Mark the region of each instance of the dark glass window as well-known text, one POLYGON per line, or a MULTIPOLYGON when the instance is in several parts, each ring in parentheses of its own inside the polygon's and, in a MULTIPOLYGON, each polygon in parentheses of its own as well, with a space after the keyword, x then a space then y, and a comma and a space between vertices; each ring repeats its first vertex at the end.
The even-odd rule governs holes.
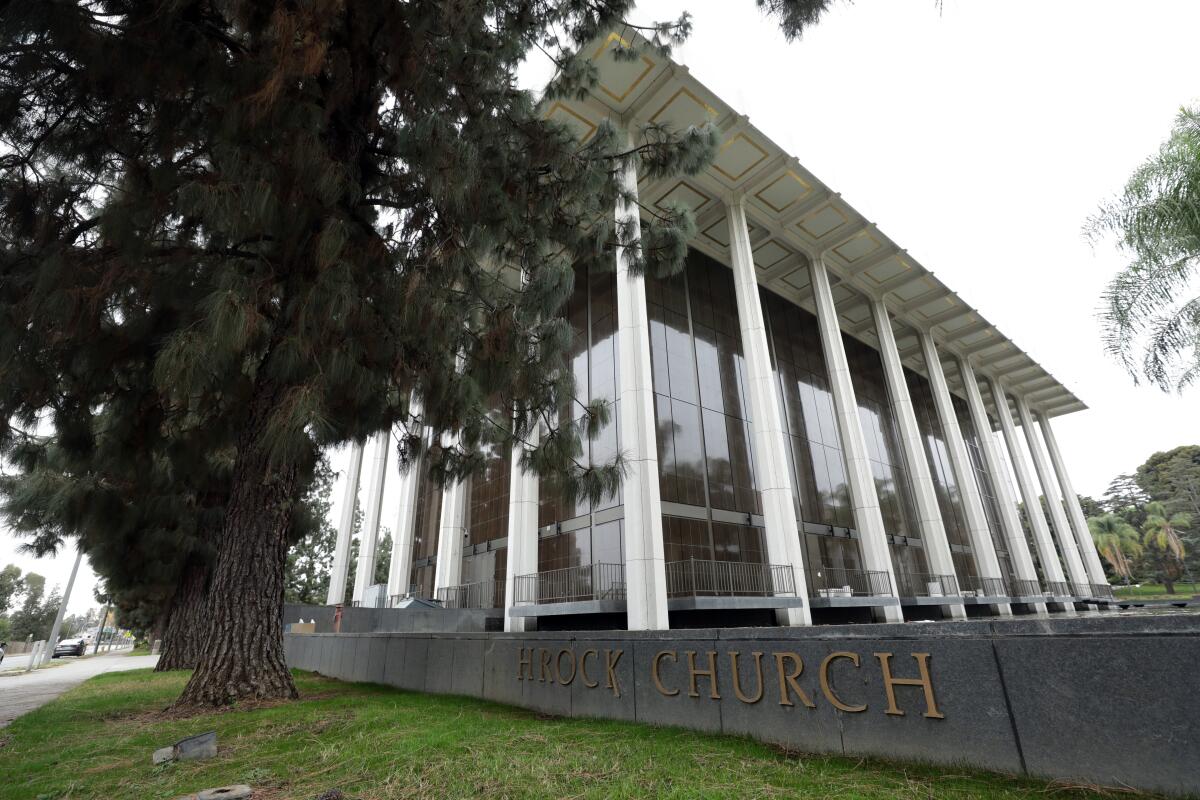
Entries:
POLYGON ((476 545, 507 538, 510 480, 510 460, 508 452, 490 447, 482 472, 474 474, 469 478, 468 503, 466 525, 469 545, 476 545))
MULTIPOLYGON (((621 407, 617 396, 619 371, 615 277, 612 271, 597 270, 591 273, 576 269, 573 290, 563 312, 574 334, 568 365, 575 378, 576 401, 559 413, 561 418, 583 419, 583 403, 601 400, 609 402, 609 419, 594 439, 583 441, 581 463, 596 465, 609 463, 619 453, 618 422, 621 407)), ((539 480, 539 528, 544 530, 551 526, 571 522, 572 531, 539 538, 539 571, 593 563, 593 559, 607 563, 624 563, 620 520, 590 526, 592 513, 621 506, 620 492, 591 506, 585 497, 570 502, 552 480, 539 480)))
MULTIPOLYGON (((843 339, 853 383, 861 422, 886 532, 892 535, 915 539, 920 537, 911 485, 900 446, 895 420, 882 363, 878 351, 843 334, 843 339)), ((908 555, 923 564, 923 555, 908 555)))
POLYGON ((664 517, 664 535, 669 561, 691 559, 758 560, 762 558, 761 534, 753 534, 753 544, 729 532, 740 527, 721 513, 761 514, 761 505, 754 479, 752 430, 732 271, 705 256, 692 251, 685 272, 668 279, 646 279, 658 443, 661 496, 664 502, 686 505, 707 512, 708 519, 664 517))
POLYGON ((1008 551, 1000 520, 1000 507, 992 476, 989 471, 982 452, 981 444, 974 427, 967 402, 956 396, 952 396, 952 400, 966 447, 992 541, 1002 572, 1001 577, 1016 577, 1012 574, 1008 551))
POLYGON ((442 487, 430 477, 426 471, 422 470, 419 476, 416 498, 416 506, 413 525, 412 566, 410 585, 417 596, 426 597, 434 597, 434 572, 440 532, 440 516, 442 501, 442 487))
POLYGON ((782 410, 790 441, 790 464, 800 507, 799 514, 802 521, 846 528, 855 528, 844 462, 816 319, 812 314, 765 290, 760 294, 768 320, 782 410))
POLYGON ((542 537, 539 542, 538 572, 571 567, 584 566, 595 563, 622 564, 624 560, 622 520, 616 520, 586 528, 542 537))
POLYGON ((855 571, 863 569, 858 543, 853 539, 814 534, 805 534, 807 569, 816 576, 824 568, 855 571))
POLYGON ((482 471, 469 476, 466 516, 466 538, 462 561, 461 582, 466 583, 505 578, 506 548, 502 545, 492 545, 507 538, 511 463, 508 451, 488 444, 485 454, 485 462, 482 471))
POLYGON ((943 522, 951 547, 970 548, 970 541, 958 485, 953 472, 945 438, 936 409, 931 387, 926 378, 906 368, 905 373, 919 430, 921 434, 943 522))

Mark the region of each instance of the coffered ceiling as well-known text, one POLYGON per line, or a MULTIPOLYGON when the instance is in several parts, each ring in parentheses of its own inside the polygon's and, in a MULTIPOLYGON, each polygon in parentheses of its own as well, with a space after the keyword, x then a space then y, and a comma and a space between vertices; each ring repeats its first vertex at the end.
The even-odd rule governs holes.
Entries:
MULTIPOLYGON (((545 115, 570 127, 583 141, 590 137, 605 117, 627 126, 656 122, 679 130, 712 122, 722 137, 714 162, 700 175, 639 182, 639 199, 646 211, 674 202, 691 207, 698 222, 692 246, 729 265, 729 239, 724 198, 741 195, 745 198, 752 250, 760 285, 812 310, 808 254, 824 254, 844 332, 877 347, 868 298, 884 296, 896 320, 897 341, 907 367, 926 373, 915 330, 930 330, 942 351, 951 390, 961 395, 963 386, 951 354, 967 357, 979 374, 999 376, 1010 392, 1025 396, 1033 407, 1054 416, 1087 408, 1078 398, 972 307, 829 187, 691 75, 685 66, 649 53, 631 61, 612 58, 612 48, 635 43, 635 32, 611 32, 589 48, 601 76, 597 87, 585 100, 549 102, 545 115)), ((993 411, 993 399, 985 387, 982 394, 993 411)))

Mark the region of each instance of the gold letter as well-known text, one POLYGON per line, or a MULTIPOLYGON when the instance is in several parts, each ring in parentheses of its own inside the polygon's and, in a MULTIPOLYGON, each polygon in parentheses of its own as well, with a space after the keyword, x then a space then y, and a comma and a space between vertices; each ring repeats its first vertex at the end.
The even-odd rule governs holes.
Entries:
POLYGON ((944 719, 944 715, 938 711, 928 665, 929 653, 912 653, 913 657, 917 660, 920 678, 893 678, 889 664, 892 653, 874 653, 875 657, 879 660, 888 702, 888 708, 885 713, 889 715, 902 716, 906 713, 898 708, 895 697, 894 686, 923 686, 927 709, 923 716, 927 718, 944 719))
POLYGON ((543 648, 539 648, 539 653, 540 673, 539 682, 545 682, 547 677, 547 673, 550 667, 550 663, 551 653, 547 650, 543 648))
POLYGON ((804 705, 809 708, 815 708, 815 705, 795 680, 801 675, 803 668, 803 662, 798 654, 789 652, 774 653, 776 664, 780 695, 779 705, 791 706, 795 704, 790 700, 789 688, 794 691, 804 705), (791 661, 794 669, 790 672, 785 672, 784 665, 785 660, 791 661))
POLYGON ((606 663, 607 685, 613 692, 616 697, 621 697, 619 684, 617 676, 615 672, 615 668, 620 659, 623 654, 623 650, 618 650, 614 651, 606 649, 606 663), (615 651, 615 658, 612 656, 615 651))
POLYGON ((660 663, 663 658, 668 657, 674 662, 677 662, 677 654, 673 651, 661 651, 656 654, 652 660, 651 672, 653 681, 658 691, 665 696, 674 696, 679 694, 679 689, 668 690, 662 682, 660 674, 660 663))
POLYGON ((829 667, 832 661, 840 658, 849 659, 857 668, 859 664, 859 656, 855 653, 839 651, 830 654, 822 662, 819 675, 821 689, 825 696, 834 707, 845 712, 857 713, 867 710, 867 704, 859 706, 850 706, 842 702, 834 693, 829 681, 829 667))
POLYGON ((690 685, 689 696, 698 698, 697 681, 697 676, 707 676, 710 682, 710 699, 720 699, 717 687, 716 664, 716 651, 706 651, 708 666, 708 670, 697 670, 695 663, 696 651, 686 651, 690 676, 690 685))
POLYGON ((586 666, 588 656, 598 656, 598 650, 590 649, 584 652, 581 658, 579 667, 583 684, 588 688, 596 688, 599 684, 598 682, 590 681, 586 666))
POLYGON ((740 674, 738 666, 738 658, 740 654, 738 651, 729 651, 733 676, 733 686, 736 697, 741 701, 748 704, 754 704, 762 699, 764 689, 761 665, 762 652, 751 652, 754 658, 755 670, 757 678, 757 693, 752 697, 745 695, 740 687, 740 674))
POLYGON ((522 676, 522 669, 528 667, 528 680, 533 680, 533 648, 529 648, 528 651, 523 647, 519 647, 518 660, 518 672, 517 676, 518 680, 526 680, 522 676))
POLYGON ((562 685, 570 685, 575 678, 577 666, 573 650, 567 649, 562 649, 558 654, 555 661, 555 671, 558 677, 558 682, 562 685), (563 673, 561 665, 562 661, 564 655, 569 655, 571 668, 569 677, 565 680, 563 678, 563 673))

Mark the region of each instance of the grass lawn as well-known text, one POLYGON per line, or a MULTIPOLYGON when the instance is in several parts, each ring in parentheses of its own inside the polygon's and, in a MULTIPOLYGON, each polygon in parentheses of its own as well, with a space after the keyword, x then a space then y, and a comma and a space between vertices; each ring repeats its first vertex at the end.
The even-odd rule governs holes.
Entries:
POLYGON ((1175 594, 1171 595, 1166 593, 1165 587, 1161 584, 1144 583, 1139 586, 1122 586, 1115 583, 1112 587, 1117 598, 1141 599, 1189 599, 1194 595, 1200 592, 1200 584, 1196 584, 1184 582, 1174 584, 1175 594))
POLYGON ((242 782, 258 788, 254 798, 312 798, 336 786, 352 798, 463 798, 474 797, 717 798, 1066 798, 1070 800, 1111 795, 962 769, 951 770, 842 758, 793 755, 747 740, 616 722, 546 718, 527 711, 470 699, 416 694, 375 685, 342 683, 307 673, 297 673, 301 702, 169 720, 159 713, 182 689, 188 674, 135 671, 98 676, 0 732, 0 798, 17 800, 73 798, 168 798, 205 788, 242 782), (216 729, 220 754, 213 760, 151 766, 151 752, 184 736, 216 729))

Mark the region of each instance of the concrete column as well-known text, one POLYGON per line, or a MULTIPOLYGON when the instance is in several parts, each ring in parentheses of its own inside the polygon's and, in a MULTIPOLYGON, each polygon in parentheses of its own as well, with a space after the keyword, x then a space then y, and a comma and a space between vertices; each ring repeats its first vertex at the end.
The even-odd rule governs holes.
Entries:
POLYGON ((354 442, 351 446, 349 463, 341 513, 326 604, 333 605, 344 603, 354 518, 356 507, 364 448, 362 443, 354 442))
POLYGON ((393 546, 388 576, 388 600, 397 595, 404 595, 408 593, 412 559, 412 553, 418 497, 417 493, 424 465, 423 455, 417 455, 410 464, 407 472, 401 474, 400 493, 395 529, 393 536, 393 546))
POLYGON ((988 379, 995 401, 1002 432, 1030 525, 1045 581, 1062 582, 1066 580, 1041 507, 1038 492, 1022 453, 1004 388, 997 380, 988 379))
MULTIPOLYGON (((965 388, 973 425, 981 446, 983 457, 992 480, 999 509, 1000 523, 1008 548, 1016 577, 1022 580, 1038 581, 1036 570, 1024 533, 1015 501, 1011 494, 1005 475, 1006 467, 997 449, 991 426, 973 368, 966 359, 959 358, 958 363, 965 388)), ((1045 612, 1045 603, 1034 603, 1035 611, 1045 612)))
POLYGON ((531 441, 513 446, 511 455, 506 574, 504 609, 504 630, 511 632, 523 632, 526 628, 526 618, 508 616, 509 611, 515 606, 517 576, 536 574, 538 563, 538 523, 539 481, 536 473, 524 471, 521 464, 523 453, 537 445, 539 431, 535 428, 531 435, 531 441))
MULTIPOLYGON (((929 465, 897 346, 889 312, 883 299, 875 299, 871 304, 888 391, 896 418, 901 448, 912 487, 918 518, 917 522, 931 571, 937 574, 954 575, 955 569, 932 478, 929 465)), ((965 608, 960 602, 946 607, 953 618, 966 618, 965 608)))
POLYGON ((361 604, 367 589, 373 582, 375 570, 383 497, 390 446, 390 432, 384 431, 372 437, 372 469, 368 490, 364 523, 361 533, 356 575, 352 598, 354 602, 361 604))
MULTIPOLYGON (((740 197, 726 204, 731 243, 730 249, 743 354, 746 362, 748 392, 753 423, 755 475, 763 507, 767 555, 770 563, 791 565, 795 577, 797 597, 807 598, 807 578, 804 566, 804 550, 797 521, 797 508, 788 463, 788 436, 784 428, 779 396, 773 371, 743 201, 740 197)), ((783 625, 811 625, 811 612, 807 605, 802 608, 782 609, 777 612, 777 621, 783 625)))
MULTIPOLYGON (((627 627, 631 630, 666 630, 669 626, 668 619, 660 489, 647 305, 644 278, 628 269, 635 254, 622 245, 616 249, 619 368, 619 431, 626 472, 623 484, 624 516, 624 566, 627 591, 627 627)), ((623 166, 622 187, 628 196, 617 199, 615 212, 618 228, 628 225, 628 233, 640 242, 640 221, 637 203, 637 177, 635 164, 629 161, 623 166)), ((630 146, 635 144, 631 135, 630 146)))
POLYGON ((1085 584, 1090 582, 1062 504, 1056 490, 1050 468, 1042 450, 1027 401, 1022 397, 1015 397, 1017 408, 1025 438, 1034 464, 1034 468, 1049 510, 1050 517, 1053 524, 1053 532, 1063 556, 1069 577, 1071 582, 1085 584))
MULTIPOLYGON (((922 348, 936 409, 949 454, 963 508, 976 565, 981 577, 1003 578, 988 524, 975 474, 953 404, 934 338, 927 332, 920 332, 922 348)), ((1009 604, 999 604, 997 608, 1001 616, 1008 616, 1012 613, 1009 604)))
MULTIPOLYGON (((1033 556, 1030 552, 1030 544, 1025 538, 1025 528, 1021 528, 1021 516, 1016 509, 1016 501, 1008 484, 1007 468, 996 445, 996 439, 991 430, 991 424, 974 369, 966 359, 959 359, 959 369, 967 394, 967 404, 971 411, 971 421, 991 477, 991 484, 996 492, 996 505, 1000 507, 1000 526, 1008 546, 1008 555, 1013 561, 1013 574, 1023 581, 1030 581, 1039 585, 1037 567, 1033 565, 1033 556)), ((1030 603, 1035 613, 1044 614, 1046 609, 1045 602, 1030 603)))
MULTIPOLYGON (((811 263, 812 282, 820 332, 851 496, 854 517, 859 533, 864 562, 868 570, 886 572, 894 592, 898 589, 858 409, 826 266, 819 254, 811 263)), ((899 605, 883 606, 881 616, 888 622, 904 621, 899 605)))
POLYGON ((460 585, 461 577, 463 547, 466 530, 466 506, 468 498, 469 479, 449 483, 444 487, 443 492, 439 524, 439 539, 435 567, 435 598, 439 590, 460 585))
POLYGON ((52 658, 58 643, 62 622, 73 591, 73 587, 83 555, 82 549, 78 540, 76 540, 77 555, 74 563, 54 621, 48 642, 48 652, 52 658))
POLYGON ((1070 519, 1083 561, 1091 583, 1101 585, 1109 584, 1100 558, 1075 491, 1065 467, 1065 463, 1058 446, 1048 418, 1043 412, 1036 412, 1036 417, 1048 450, 1052 466, 1062 492, 1067 513, 1070 519))

